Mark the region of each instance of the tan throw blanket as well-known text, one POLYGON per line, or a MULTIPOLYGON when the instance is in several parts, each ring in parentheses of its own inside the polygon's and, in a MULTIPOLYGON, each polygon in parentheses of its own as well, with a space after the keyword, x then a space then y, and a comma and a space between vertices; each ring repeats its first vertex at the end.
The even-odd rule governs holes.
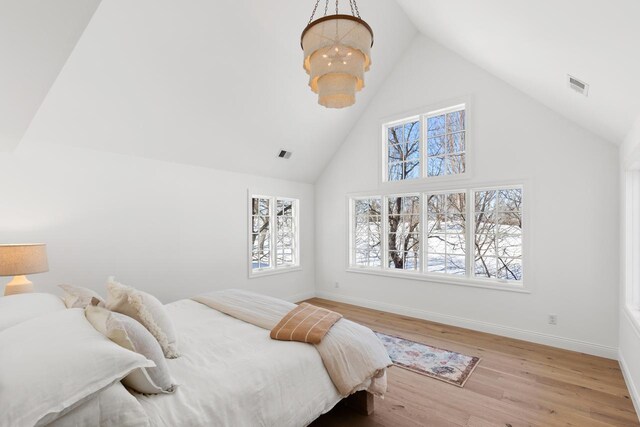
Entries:
MULTIPOLYGON (((332 326, 319 344, 315 345, 322 359, 327 372, 339 393, 345 397, 359 390, 365 390, 382 397, 386 391, 386 368, 392 364, 382 343, 370 329, 343 318, 332 326)), ((277 325, 284 316, 297 306, 293 303, 247 291, 233 289, 203 294, 192 299, 228 315, 270 331, 277 325)))
POLYGON ((270 337, 273 339, 287 341, 296 341, 314 344, 319 344, 332 326, 343 317, 341 314, 303 302, 284 316, 276 326, 271 330, 270 337))

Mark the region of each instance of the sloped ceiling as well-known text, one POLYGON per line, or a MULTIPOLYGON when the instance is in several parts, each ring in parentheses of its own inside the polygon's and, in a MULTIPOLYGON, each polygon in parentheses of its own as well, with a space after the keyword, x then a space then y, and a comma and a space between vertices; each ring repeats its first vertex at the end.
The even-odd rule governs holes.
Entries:
POLYGON ((31 0, 2 0, 0 6, 0 152, 13 150, 23 136, 36 112, 99 4, 100 0, 57 0, 53 1, 31 0))
POLYGON ((587 129, 616 144, 621 143, 640 111, 640 86, 637 81, 640 74, 640 0, 587 1, 583 0, 538 0, 534 1, 494 0, 397 0, 420 32, 480 66, 587 129), (567 85, 567 73, 590 83, 589 97, 585 97, 570 90, 567 85))
POLYGON ((361 14, 373 27, 375 35, 372 70, 367 74, 365 90, 358 94, 355 107, 332 111, 318 105, 316 97, 307 87, 307 77, 302 68, 300 34, 311 14, 313 1, 289 0, 269 2, 259 0, 189 1, 161 0, 111 0, 101 4, 31 125, 23 143, 32 144, 56 143, 188 164, 307 182, 315 180, 417 32, 404 13, 393 0, 362 0, 358 3, 361 14), (294 151, 290 161, 275 158, 280 149, 294 151))

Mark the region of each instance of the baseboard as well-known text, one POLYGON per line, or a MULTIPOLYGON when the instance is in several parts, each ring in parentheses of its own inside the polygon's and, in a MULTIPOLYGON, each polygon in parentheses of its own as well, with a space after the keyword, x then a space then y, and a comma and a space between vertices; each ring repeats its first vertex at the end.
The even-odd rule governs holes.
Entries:
POLYGON ((536 343, 616 360, 618 356, 618 349, 613 347, 532 331, 459 317, 412 308, 393 304, 375 301, 362 298, 347 296, 324 291, 316 291, 316 297, 393 313, 455 326, 478 331, 536 343))
POLYGON ((285 300, 290 302, 297 303, 308 299, 313 298, 317 295, 315 291, 307 291, 309 292, 305 292, 297 294, 284 298, 285 300))
POLYGON ((639 417, 640 421, 640 394, 639 394, 627 365, 623 356, 621 352, 618 353, 618 359, 624 379, 630 394, 631 399, 635 409, 636 413, 639 417))

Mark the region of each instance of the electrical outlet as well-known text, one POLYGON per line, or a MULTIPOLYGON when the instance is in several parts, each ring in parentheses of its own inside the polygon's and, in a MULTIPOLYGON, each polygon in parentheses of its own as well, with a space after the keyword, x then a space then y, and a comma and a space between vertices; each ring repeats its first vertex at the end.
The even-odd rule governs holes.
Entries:
POLYGON ((558 322, 557 315, 555 314, 550 314, 548 317, 548 324, 553 325, 557 325, 557 320, 558 322))
POLYGON ((335 289, 340 288, 340 286, 339 282, 336 281, 334 284, 334 287, 337 288, 335 289))

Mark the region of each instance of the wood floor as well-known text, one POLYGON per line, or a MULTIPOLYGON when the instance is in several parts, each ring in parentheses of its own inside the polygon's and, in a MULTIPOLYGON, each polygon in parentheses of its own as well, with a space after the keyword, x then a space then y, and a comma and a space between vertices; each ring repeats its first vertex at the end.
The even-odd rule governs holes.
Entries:
POLYGON ((314 298, 307 302, 340 312, 347 318, 363 324, 375 330, 474 356, 478 356, 482 359, 463 389, 394 366, 388 370, 389 390, 384 400, 376 399, 375 413, 367 418, 340 406, 315 421, 312 426, 388 427, 445 426, 511 426, 635 426, 639 423, 617 361, 597 357, 435 323, 355 306, 314 298))

